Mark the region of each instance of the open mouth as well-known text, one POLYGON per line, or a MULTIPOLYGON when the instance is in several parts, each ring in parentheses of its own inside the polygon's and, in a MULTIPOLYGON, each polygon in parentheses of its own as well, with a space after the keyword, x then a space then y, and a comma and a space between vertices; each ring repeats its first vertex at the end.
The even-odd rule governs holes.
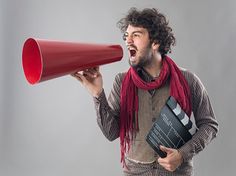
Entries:
POLYGON ((136 55, 136 50, 132 49, 129 49, 130 55, 131 57, 135 57, 136 55))

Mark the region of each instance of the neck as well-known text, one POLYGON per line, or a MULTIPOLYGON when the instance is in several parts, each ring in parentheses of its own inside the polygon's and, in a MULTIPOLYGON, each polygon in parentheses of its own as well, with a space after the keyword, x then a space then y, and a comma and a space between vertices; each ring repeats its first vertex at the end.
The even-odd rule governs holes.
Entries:
POLYGON ((152 63, 147 66, 144 67, 145 71, 147 72, 154 78, 158 77, 162 66, 162 58, 160 54, 159 54, 155 55, 155 56, 152 63))

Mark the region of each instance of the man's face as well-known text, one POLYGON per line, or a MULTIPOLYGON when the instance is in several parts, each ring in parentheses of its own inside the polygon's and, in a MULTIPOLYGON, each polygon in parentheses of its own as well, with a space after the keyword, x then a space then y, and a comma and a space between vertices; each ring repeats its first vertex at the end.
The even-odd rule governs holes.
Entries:
POLYGON ((133 67, 144 67, 149 65, 152 61, 152 55, 153 57, 151 45, 149 38, 149 34, 147 30, 147 29, 140 27, 136 27, 129 25, 125 33, 124 34, 124 39, 129 52, 129 64, 133 67))

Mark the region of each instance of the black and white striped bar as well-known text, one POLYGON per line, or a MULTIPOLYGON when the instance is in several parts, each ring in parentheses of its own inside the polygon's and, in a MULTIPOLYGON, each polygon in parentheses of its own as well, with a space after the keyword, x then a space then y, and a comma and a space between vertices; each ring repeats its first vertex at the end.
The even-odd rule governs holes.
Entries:
POLYGON ((188 117, 188 116, 182 109, 175 99, 175 98, 171 96, 168 100, 167 103, 167 104, 172 110, 181 122, 187 129, 190 133, 192 135, 194 135, 196 133, 197 129, 196 125, 191 121, 190 117, 188 117))

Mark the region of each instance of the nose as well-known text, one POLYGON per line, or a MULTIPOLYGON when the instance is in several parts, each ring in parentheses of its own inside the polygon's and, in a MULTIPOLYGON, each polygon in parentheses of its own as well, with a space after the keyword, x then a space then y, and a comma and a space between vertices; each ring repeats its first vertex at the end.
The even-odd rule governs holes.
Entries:
POLYGON ((128 45, 133 44, 134 40, 133 42, 133 37, 131 35, 127 35, 129 36, 126 36, 126 41, 125 39, 126 45, 128 45))

